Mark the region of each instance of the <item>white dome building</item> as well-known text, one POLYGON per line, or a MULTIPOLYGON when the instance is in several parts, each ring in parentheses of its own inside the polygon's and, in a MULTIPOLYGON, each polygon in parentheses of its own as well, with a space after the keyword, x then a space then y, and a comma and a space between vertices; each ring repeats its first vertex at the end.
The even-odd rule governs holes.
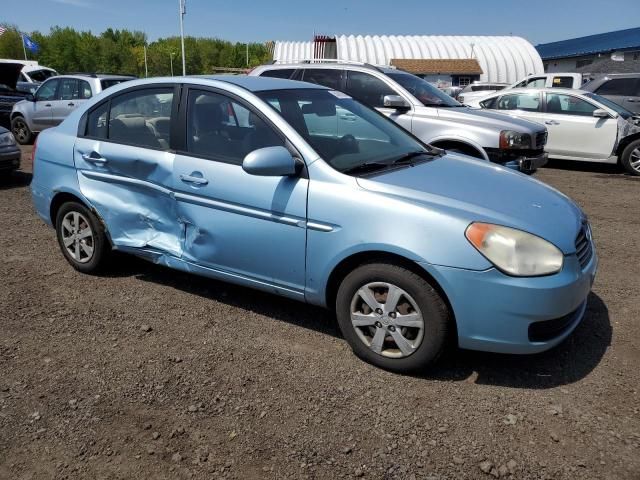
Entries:
POLYGON ((544 73, 543 63, 536 49, 526 40, 520 37, 511 36, 371 36, 338 35, 333 37, 329 36, 316 36, 315 40, 310 42, 288 42, 276 41, 274 47, 274 60, 280 63, 289 63, 315 59, 334 59, 361 62, 387 66, 394 65, 425 77, 442 76, 457 77, 461 84, 468 83, 461 78, 492 82, 513 83, 528 75, 544 73), (464 62, 452 62, 455 60, 467 60, 464 62))

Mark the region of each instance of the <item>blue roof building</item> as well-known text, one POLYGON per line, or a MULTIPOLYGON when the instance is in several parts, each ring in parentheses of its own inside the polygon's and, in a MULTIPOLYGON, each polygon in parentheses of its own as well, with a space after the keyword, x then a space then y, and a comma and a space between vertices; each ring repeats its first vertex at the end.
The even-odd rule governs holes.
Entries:
POLYGON ((583 68, 599 60, 610 60, 614 68, 618 64, 622 70, 627 70, 621 63, 631 60, 635 63, 640 57, 640 27, 592 35, 538 45, 535 47, 543 61, 546 71, 553 72, 563 71, 570 72, 583 68))

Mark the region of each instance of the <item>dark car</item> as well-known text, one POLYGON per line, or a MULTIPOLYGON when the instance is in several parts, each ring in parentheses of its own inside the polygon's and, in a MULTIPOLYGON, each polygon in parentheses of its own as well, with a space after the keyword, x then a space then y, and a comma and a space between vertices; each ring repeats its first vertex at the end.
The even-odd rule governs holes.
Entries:
POLYGON ((0 126, 0 178, 4 177, 8 173, 19 168, 20 164, 21 153, 11 132, 0 126))
POLYGON ((592 92, 609 99, 614 102, 632 112, 640 114, 640 73, 627 73, 625 74, 608 74, 594 79, 581 87, 584 90, 592 92))
POLYGON ((24 85, 24 82, 18 82, 20 74, 23 65, 19 63, 2 62, 0 65, 0 125, 9 124, 9 117, 14 104, 26 98, 31 92, 28 86, 24 85))

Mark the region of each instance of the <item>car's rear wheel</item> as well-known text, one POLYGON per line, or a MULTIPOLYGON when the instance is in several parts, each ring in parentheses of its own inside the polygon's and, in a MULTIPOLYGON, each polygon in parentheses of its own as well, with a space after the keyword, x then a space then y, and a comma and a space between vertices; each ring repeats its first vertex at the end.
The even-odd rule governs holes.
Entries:
POLYGON ((11 121, 11 130, 17 142, 22 145, 27 145, 33 143, 34 135, 28 126, 25 120, 22 116, 15 116, 11 121))
POLYGON ((82 204, 75 202, 68 202, 61 206, 56 217, 56 229, 58 241, 63 254, 67 260, 75 269, 84 273, 96 273, 104 266, 111 249, 102 224, 93 213, 82 204))
POLYGON ((624 150, 620 158, 620 163, 629 174, 633 175, 640 176, 640 140, 635 140, 628 145, 624 150))
POLYGON ((438 293, 424 278, 405 268, 385 263, 373 263, 359 267, 346 276, 338 290, 336 302, 336 314, 341 331, 355 353, 364 360, 385 369, 402 372, 421 369, 435 362, 444 350, 450 319, 448 308, 438 293))

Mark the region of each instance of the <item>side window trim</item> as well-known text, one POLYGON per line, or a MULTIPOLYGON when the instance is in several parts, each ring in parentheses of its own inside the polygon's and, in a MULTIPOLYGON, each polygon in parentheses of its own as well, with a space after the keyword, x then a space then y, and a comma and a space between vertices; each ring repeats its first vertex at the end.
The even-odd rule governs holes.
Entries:
POLYGON ((189 151, 187 146, 188 101, 190 92, 196 92, 216 94, 227 98, 237 103, 248 111, 257 115, 276 135, 282 139, 286 147, 294 157, 302 159, 302 156, 279 128, 273 124, 269 118, 242 98, 228 91, 204 85, 184 84, 182 90, 177 118, 176 135, 177 140, 176 144, 175 153, 181 155, 222 163, 233 165, 242 167, 235 162, 212 155, 201 154, 189 151))

